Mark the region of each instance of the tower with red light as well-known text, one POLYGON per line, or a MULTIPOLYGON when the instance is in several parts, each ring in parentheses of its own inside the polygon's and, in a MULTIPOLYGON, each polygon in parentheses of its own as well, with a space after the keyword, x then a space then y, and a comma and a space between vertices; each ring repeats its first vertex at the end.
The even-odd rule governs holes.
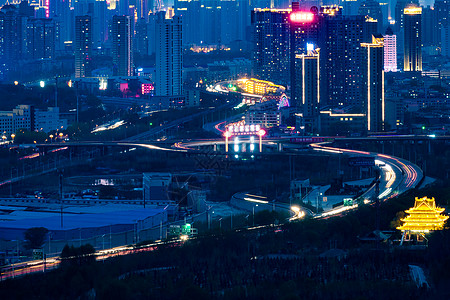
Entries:
MULTIPOLYGON (((308 51, 307 45, 315 47, 317 46, 319 38, 319 17, 317 8, 313 7, 309 10, 301 10, 298 2, 292 2, 292 10, 289 16, 291 34, 290 41, 290 79, 291 87, 295 86, 298 80, 300 80, 296 71, 299 67, 296 62, 295 55, 306 55, 308 51)), ((291 92, 291 107, 298 107, 302 105, 301 94, 298 90, 292 89, 291 92)))

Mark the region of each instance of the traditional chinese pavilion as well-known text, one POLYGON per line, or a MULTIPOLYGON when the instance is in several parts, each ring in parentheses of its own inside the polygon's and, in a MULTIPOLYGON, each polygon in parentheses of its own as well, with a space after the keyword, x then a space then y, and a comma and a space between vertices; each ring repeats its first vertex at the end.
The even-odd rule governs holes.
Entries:
POLYGON ((421 198, 416 197, 414 207, 404 211, 409 215, 402 219, 403 225, 396 228, 404 232, 408 231, 414 233, 427 233, 434 230, 442 230, 445 222, 450 216, 441 215, 445 209, 436 206, 434 197, 430 198, 425 197, 421 198))

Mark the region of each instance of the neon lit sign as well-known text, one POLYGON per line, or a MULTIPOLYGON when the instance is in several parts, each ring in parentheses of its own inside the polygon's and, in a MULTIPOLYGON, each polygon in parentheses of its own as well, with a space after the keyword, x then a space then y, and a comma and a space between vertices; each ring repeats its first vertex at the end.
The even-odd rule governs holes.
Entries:
POLYGON ((312 22, 314 19, 314 14, 309 12, 296 12, 290 14, 290 18, 291 22, 299 23, 312 22))

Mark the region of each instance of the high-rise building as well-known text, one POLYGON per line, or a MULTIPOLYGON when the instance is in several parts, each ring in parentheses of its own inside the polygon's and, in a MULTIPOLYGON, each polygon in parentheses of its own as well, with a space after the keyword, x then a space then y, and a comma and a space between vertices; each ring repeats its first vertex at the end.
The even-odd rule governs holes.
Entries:
POLYGON ((450 24, 447 25, 442 27, 441 30, 441 54, 445 56, 450 57, 450 24))
POLYGON ((384 36, 384 71, 387 72, 397 72, 397 36, 395 35, 390 27, 388 27, 384 36))
POLYGON ((92 54, 92 18, 88 15, 83 16, 76 16, 75 19, 75 78, 85 77, 89 71, 89 64, 92 54))
POLYGON ((165 18, 165 12, 160 12, 157 14, 156 29, 156 36, 157 42, 156 47, 156 95, 161 96, 183 95, 182 82, 182 68, 183 64, 182 55, 182 20, 180 16, 175 16, 172 18, 165 18))
POLYGON ((404 8, 412 4, 419 6, 419 1, 417 0, 399 0, 396 2, 395 11, 395 31, 397 32, 403 30, 404 26, 404 8))
POLYGON ((439 33, 440 33, 438 25, 437 11, 433 7, 428 6, 422 8, 422 42, 423 46, 438 46, 440 38, 439 37, 439 33))
POLYGON ((250 25, 249 11, 250 11, 249 1, 241 0, 226 0, 222 1, 200 0, 174 0, 175 15, 182 16, 184 25, 183 42, 184 45, 195 44, 223 44, 227 45, 231 42, 237 40, 244 40, 247 27, 250 25))
POLYGON ((112 21, 112 47, 114 70, 113 74, 120 76, 133 76, 133 62, 131 22, 130 16, 120 16, 114 15, 112 21))
POLYGON ((135 50, 136 52, 141 54, 142 55, 147 55, 148 53, 148 48, 149 40, 148 42, 149 37, 148 32, 148 24, 144 18, 142 18, 136 23, 135 28, 135 40, 134 38, 135 44, 134 42, 135 50))
POLYGON ((404 9, 404 71, 407 72, 411 71, 413 72, 422 71, 422 33, 421 22, 422 8, 414 5, 410 5, 404 9))
POLYGON ((436 16, 438 24, 438 27, 441 28, 444 26, 450 25, 450 0, 435 0, 434 9, 436 12, 436 16))
POLYGON ((378 33, 382 32, 383 24, 383 15, 381 9, 380 3, 376 1, 372 0, 365 0, 365 1, 361 3, 358 12, 358 14, 372 18, 373 20, 377 20, 377 31, 378 33))
POLYGON ((289 20, 290 10, 272 9, 256 9, 251 12, 251 17, 253 40, 253 74, 256 78, 274 82, 278 84, 288 85, 290 81, 290 31, 289 20))
POLYGON ((22 58, 26 54, 27 26, 27 16, 21 15, 18 9, 13 5, 4 5, 0 11, 0 78, 4 78, 9 71, 17 67, 17 60, 22 58))
POLYGON ((385 113, 384 92, 384 82, 383 59, 384 55, 383 46, 383 38, 380 34, 373 37, 372 43, 362 43, 364 64, 363 73, 365 86, 362 91, 365 100, 364 104, 367 116, 367 131, 378 132, 384 130, 385 113))
POLYGON ((55 45, 56 31, 55 22, 51 19, 37 19, 33 18, 28 20, 27 25, 27 43, 28 57, 34 59, 38 59, 55 58, 55 45))
POLYGON ((291 91, 291 106, 295 107, 300 106, 302 97, 298 90, 294 88, 300 78, 297 72, 298 65, 297 64, 297 55, 304 55, 308 53, 308 51, 314 50, 317 46, 319 39, 319 17, 317 13, 313 13, 309 11, 300 10, 298 6, 299 2, 293 2, 292 12, 289 16, 291 34, 290 43, 290 69, 291 75, 290 79, 291 91))
POLYGON ((363 99, 361 99, 362 87, 362 72, 361 43, 367 42, 366 37, 370 28, 366 23, 365 16, 345 16, 330 12, 323 15, 324 20, 321 26, 319 47, 322 51, 320 56, 322 69, 321 76, 322 89, 321 95, 322 102, 333 107, 340 107, 352 105, 361 108, 363 99))
POLYGON ((317 120, 319 111, 320 99, 320 58, 319 54, 320 49, 311 49, 307 51, 307 54, 297 54, 295 57, 295 70, 297 74, 297 80, 292 87, 292 91, 294 91, 299 95, 301 110, 303 117, 303 124, 305 127, 305 132, 312 133, 317 133, 318 127, 317 120))
MULTIPOLYGON (((103 47, 108 38, 108 32, 107 21, 108 17, 107 2, 104 0, 79 0, 74 4, 75 9, 74 11, 76 16, 87 15, 91 15, 92 29, 92 40, 94 48, 103 47)), ((124 15, 130 15, 132 14, 124 13, 124 15)), ((130 19, 133 21, 133 18, 130 19)))

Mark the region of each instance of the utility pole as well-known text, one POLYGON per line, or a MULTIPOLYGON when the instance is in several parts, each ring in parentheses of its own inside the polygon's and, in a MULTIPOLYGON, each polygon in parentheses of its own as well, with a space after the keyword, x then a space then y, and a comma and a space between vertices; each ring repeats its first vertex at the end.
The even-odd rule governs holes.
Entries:
POLYGON ((58 171, 59 175, 59 190, 60 206, 61 204, 60 210, 61 224, 61 228, 63 228, 63 175, 62 170, 60 170, 58 171))

